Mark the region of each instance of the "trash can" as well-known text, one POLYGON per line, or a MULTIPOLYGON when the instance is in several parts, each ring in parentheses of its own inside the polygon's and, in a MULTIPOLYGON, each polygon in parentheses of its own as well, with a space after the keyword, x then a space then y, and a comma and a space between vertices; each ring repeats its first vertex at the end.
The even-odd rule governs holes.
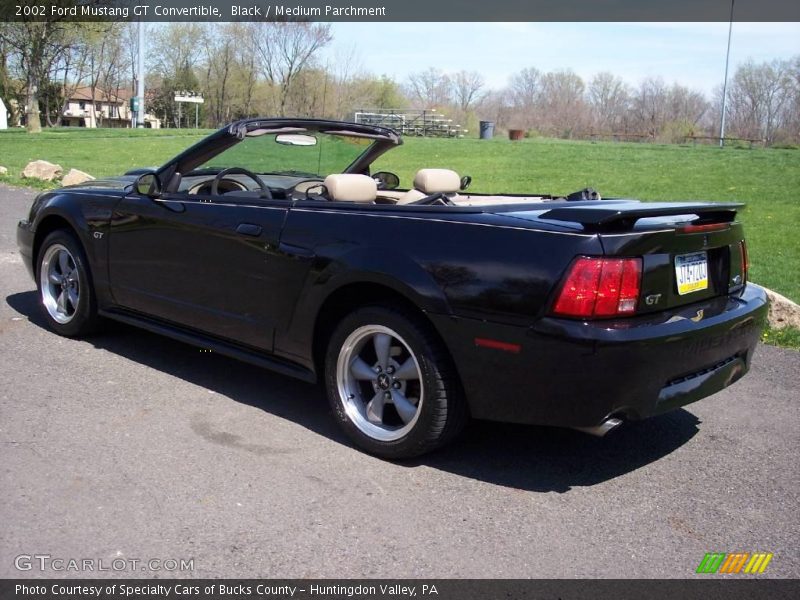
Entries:
POLYGON ((491 121, 479 121, 480 139, 492 139, 494 131, 495 123, 491 121))

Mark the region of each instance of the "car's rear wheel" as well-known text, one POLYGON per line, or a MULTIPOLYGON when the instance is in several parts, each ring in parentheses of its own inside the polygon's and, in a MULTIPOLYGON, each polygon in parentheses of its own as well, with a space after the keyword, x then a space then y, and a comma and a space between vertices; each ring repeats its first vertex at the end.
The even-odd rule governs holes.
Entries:
POLYGON ((462 429, 466 419, 466 409, 459 384, 449 357, 439 341, 421 319, 401 309, 378 306, 368 306, 357 310, 343 319, 331 337, 326 358, 326 384, 329 400, 337 420, 352 440, 370 453, 387 458, 407 458, 425 453, 448 442, 462 429))
POLYGON ((72 337, 85 335, 94 331, 98 323, 96 305, 89 267, 82 247, 72 234, 64 230, 56 230, 48 235, 43 242, 38 254, 37 267, 37 281, 40 299, 47 320, 51 328, 61 335, 72 337))

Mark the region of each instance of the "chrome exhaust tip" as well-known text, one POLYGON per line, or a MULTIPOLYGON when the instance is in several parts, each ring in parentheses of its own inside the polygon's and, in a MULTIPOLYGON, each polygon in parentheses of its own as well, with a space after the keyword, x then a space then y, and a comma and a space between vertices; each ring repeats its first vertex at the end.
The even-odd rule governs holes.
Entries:
POLYGON ((573 427, 573 429, 599 437, 603 437, 623 423, 622 420, 618 418, 609 418, 599 425, 590 427, 573 427))

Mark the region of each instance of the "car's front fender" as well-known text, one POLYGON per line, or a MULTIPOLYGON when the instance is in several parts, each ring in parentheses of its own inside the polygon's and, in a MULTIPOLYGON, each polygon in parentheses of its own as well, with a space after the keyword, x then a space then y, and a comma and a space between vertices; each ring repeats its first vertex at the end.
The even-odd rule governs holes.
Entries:
POLYGON ((56 190, 39 195, 33 203, 26 228, 30 233, 30 251, 31 271, 35 272, 36 254, 39 246, 49 232, 55 229, 67 227, 76 235, 86 254, 92 273, 95 289, 100 301, 106 297, 108 275, 107 262, 107 231, 113 209, 120 198, 121 193, 107 192, 94 193, 56 190))

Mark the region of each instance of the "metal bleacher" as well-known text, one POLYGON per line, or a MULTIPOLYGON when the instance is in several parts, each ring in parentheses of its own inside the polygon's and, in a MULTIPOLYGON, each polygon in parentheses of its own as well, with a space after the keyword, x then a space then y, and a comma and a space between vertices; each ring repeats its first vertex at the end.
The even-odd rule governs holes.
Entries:
POLYGON ((360 124, 374 125, 391 128, 405 136, 434 137, 449 137, 454 138, 463 137, 467 130, 435 109, 425 110, 387 109, 362 109, 354 113, 353 121, 360 124))

